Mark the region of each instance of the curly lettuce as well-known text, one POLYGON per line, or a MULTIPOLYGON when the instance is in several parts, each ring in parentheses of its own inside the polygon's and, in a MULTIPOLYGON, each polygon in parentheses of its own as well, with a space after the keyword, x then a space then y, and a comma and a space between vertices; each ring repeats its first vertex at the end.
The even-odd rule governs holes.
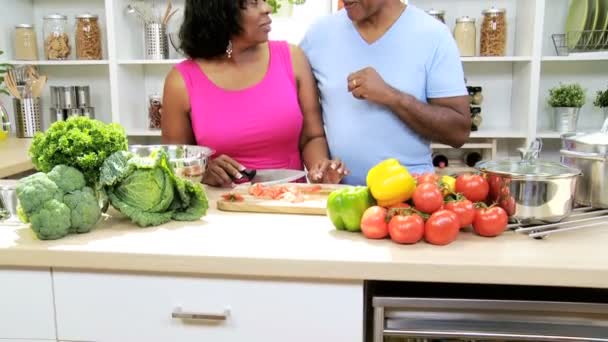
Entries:
POLYGON ((39 171, 48 173, 57 165, 71 166, 82 172, 87 184, 91 186, 96 185, 99 175, 99 170, 104 160, 116 151, 126 151, 128 147, 127 137, 123 127, 116 123, 106 124, 98 120, 82 117, 72 117, 67 120, 53 123, 46 132, 37 133, 33 139, 29 154, 35 167, 39 171))
POLYGON ((208 201, 202 185, 177 177, 168 162, 167 155, 163 150, 155 153, 148 157, 140 157, 130 152, 120 151, 113 154, 105 160, 101 167, 99 184, 107 196, 111 205, 141 227, 157 226, 173 220, 184 221, 196 221, 206 214, 208 207, 208 201))

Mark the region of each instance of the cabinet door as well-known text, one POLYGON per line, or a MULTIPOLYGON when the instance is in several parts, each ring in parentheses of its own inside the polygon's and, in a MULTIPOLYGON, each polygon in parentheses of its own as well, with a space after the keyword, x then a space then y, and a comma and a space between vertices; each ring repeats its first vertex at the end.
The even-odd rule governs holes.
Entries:
POLYGON ((45 339, 56 340, 55 321, 53 306, 53 299, 52 282, 50 270, 32 270, 0 269, 0 339, 45 339))
POLYGON ((299 342, 322 341, 363 341, 363 288, 361 283, 337 284, 250 280, 187 278, 152 276, 54 272, 58 333, 59 339, 113 342, 135 341, 158 342, 174 341, 187 342, 213 341, 217 342, 230 341, 299 342), (186 319, 191 313, 194 319, 186 319))

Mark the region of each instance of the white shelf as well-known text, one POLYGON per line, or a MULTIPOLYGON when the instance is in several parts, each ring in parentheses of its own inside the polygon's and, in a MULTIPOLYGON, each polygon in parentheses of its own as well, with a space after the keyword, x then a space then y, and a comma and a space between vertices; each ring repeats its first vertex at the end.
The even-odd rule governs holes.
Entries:
POLYGON ((183 61, 185 59, 176 59, 156 60, 134 59, 136 60, 119 60, 118 63, 120 65, 174 65, 183 61))
POLYGON ((108 60, 73 60, 51 61, 47 60, 29 61, 22 61, 11 60, 7 61, 2 61, 14 65, 25 65, 48 66, 71 66, 106 65, 110 64, 108 60))
POLYGON ((496 129, 494 130, 490 129, 486 130, 482 129, 480 130, 471 132, 470 138, 526 138, 527 135, 525 131, 521 130, 506 130, 496 129))
POLYGON ((137 137, 160 137, 161 135, 161 131, 159 130, 145 129, 130 129, 128 130, 127 131, 127 135, 137 137))
POLYGON ((542 62, 570 62, 591 61, 608 61, 608 55, 591 55, 587 56, 581 55, 574 55, 572 56, 546 56, 542 57, 542 62))
POLYGON ((474 57, 461 57, 461 60, 466 63, 489 62, 528 62, 532 61, 532 57, 528 56, 514 56, 492 57, 483 57, 478 56, 474 57))
POLYGON ((554 131, 542 131, 536 134, 538 138, 549 139, 558 139, 561 137, 561 133, 554 131))

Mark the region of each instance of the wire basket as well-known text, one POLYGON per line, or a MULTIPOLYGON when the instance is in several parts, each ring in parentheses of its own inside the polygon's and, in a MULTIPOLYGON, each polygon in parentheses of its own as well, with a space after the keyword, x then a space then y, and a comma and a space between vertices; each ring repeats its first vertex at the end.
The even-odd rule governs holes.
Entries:
POLYGON ((553 34, 552 38, 555 49, 558 56, 566 56, 570 53, 583 52, 589 52, 608 51, 608 30, 587 30, 585 31, 570 31, 564 34, 553 34))

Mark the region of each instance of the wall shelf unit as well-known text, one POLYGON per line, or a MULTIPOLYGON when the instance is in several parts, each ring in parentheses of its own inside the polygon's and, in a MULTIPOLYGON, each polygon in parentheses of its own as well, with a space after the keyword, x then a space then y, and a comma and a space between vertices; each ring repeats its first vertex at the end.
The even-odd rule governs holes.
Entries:
MULTIPOLYGON (((162 93, 163 79, 172 66, 184 59, 170 44, 170 55, 168 60, 145 60, 144 55, 142 24, 125 12, 128 0, 0 0, 0 28, 1 32, 0 49, 5 51, 4 60, 14 64, 35 64, 48 76, 50 85, 90 85, 93 105, 98 119, 122 123, 132 138, 143 137, 157 140, 161 132, 147 129, 147 107, 149 94, 162 93), (35 24, 39 45, 42 40, 42 16, 51 13, 62 13, 68 15, 70 28, 74 28, 74 16, 84 12, 99 14, 102 31, 103 61, 42 61, 29 62, 13 61, 12 37, 14 25, 24 23, 35 24)), ((467 15, 475 18, 478 32, 482 21, 482 10, 492 7, 507 9, 507 55, 502 57, 463 57, 462 62, 469 85, 483 87, 482 122, 480 130, 471 134, 471 144, 481 139, 494 148, 501 157, 518 157, 516 149, 536 137, 558 140, 559 134, 551 130, 551 110, 546 104, 548 89, 562 82, 580 82, 588 91, 587 103, 581 112, 581 129, 591 129, 599 125, 602 111, 592 106, 593 96, 597 90, 608 87, 608 54, 557 56, 550 35, 563 32, 570 0, 409 0, 412 4, 424 10, 441 9, 446 11, 446 25, 453 31, 456 18, 467 15)), ((284 39, 296 44, 300 41, 309 26, 321 16, 330 14, 335 7, 335 0, 309 0, 303 5, 294 7, 292 17, 273 17, 271 39, 284 39)), ((167 29, 174 38, 182 19, 184 0, 173 0, 174 7, 181 9, 167 29)), ((43 96, 44 118, 48 118, 49 91, 48 86, 43 96)), ((156 0, 156 4, 163 4, 162 0, 156 0)), ((42 125, 48 128, 48 120, 42 125)), ((43 56, 41 47, 38 55, 43 56)))

